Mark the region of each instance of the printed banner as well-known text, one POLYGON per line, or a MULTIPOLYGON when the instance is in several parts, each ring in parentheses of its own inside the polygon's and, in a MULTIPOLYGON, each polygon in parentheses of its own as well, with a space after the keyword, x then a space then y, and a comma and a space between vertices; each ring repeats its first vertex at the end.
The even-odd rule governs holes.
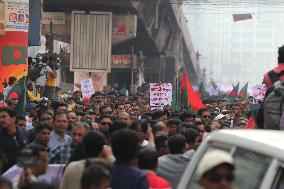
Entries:
POLYGON ((81 89, 83 97, 91 97, 92 93, 93 95, 95 91, 94 90, 92 80, 91 78, 87 78, 89 79, 82 80, 81 83, 81 89))
POLYGON ((172 101, 172 84, 170 83, 163 83, 165 84, 157 83, 150 83, 150 106, 153 107, 163 107, 167 105, 171 105, 172 101))
POLYGON ((266 90, 266 86, 264 85, 255 85, 257 86, 253 86, 251 90, 250 96, 252 96, 257 100, 258 100, 262 101, 265 97, 266 90))
POLYGON ((6 0, 5 4, 6 10, 6 31, 19 31, 28 32, 29 30, 29 0, 6 0))
POLYGON ((5 33, 5 6, 4 2, 0 2, 0 35, 4 35, 5 33))

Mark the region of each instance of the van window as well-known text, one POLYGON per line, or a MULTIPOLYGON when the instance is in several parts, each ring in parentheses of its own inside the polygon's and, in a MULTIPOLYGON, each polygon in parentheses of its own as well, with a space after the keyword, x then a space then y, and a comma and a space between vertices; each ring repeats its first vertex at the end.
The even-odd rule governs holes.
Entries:
MULTIPOLYGON (((258 189, 272 160, 272 158, 249 150, 238 148, 233 148, 233 146, 231 152, 234 159, 235 167, 235 178, 234 185, 236 188, 247 189, 258 189)), ((196 166, 194 175, 193 176, 190 180, 189 184, 187 186, 188 189, 200 189, 200 188, 197 183, 196 176, 196 170, 197 166, 196 166)), ((205 154, 210 151, 217 148, 209 148, 206 152, 205 154)), ((225 150, 225 151, 230 152, 230 151, 225 150)), ((224 149, 219 149, 222 150, 224 149)))
POLYGON ((236 188, 249 189, 254 189, 259 188, 260 185, 270 164, 272 160, 272 158, 255 152, 250 151, 245 149, 237 148, 233 155, 235 166, 235 184, 236 188))
POLYGON ((278 172, 278 173, 275 178, 274 184, 272 185, 275 185, 271 188, 276 189, 284 189, 284 168, 282 167, 281 167, 278 172))

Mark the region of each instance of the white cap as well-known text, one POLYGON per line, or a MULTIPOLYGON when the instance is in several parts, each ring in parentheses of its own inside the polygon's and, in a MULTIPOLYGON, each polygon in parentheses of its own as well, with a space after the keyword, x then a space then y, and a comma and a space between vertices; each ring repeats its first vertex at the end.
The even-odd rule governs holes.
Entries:
POLYGON ((197 170, 197 179, 199 180, 205 173, 214 168, 222 164, 228 164, 234 167, 233 162, 234 164, 234 161, 230 154, 224 151, 218 150, 214 150, 209 152, 204 155, 199 163, 197 170))
POLYGON ((215 119, 216 120, 220 120, 226 116, 224 114, 220 114, 216 116, 215 119))

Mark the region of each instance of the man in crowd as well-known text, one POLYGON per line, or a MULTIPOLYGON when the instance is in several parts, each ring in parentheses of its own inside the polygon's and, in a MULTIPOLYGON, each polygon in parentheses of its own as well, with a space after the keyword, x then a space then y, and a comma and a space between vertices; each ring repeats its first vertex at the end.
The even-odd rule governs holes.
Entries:
POLYGON ((99 124, 100 131, 106 135, 108 134, 110 127, 112 123, 112 117, 108 115, 102 115, 101 117, 100 115, 99 124))
POLYGON ((118 120, 121 121, 121 122, 126 124, 128 128, 129 127, 130 129, 132 122, 131 118, 129 114, 130 113, 125 112, 120 112, 122 113, 118 114, 118 120))
POLYGON ((82 137, 90 130, 90 126, 87 123, 83 122, 76 122, 73 124, 72 131, 72 142, 70 146, 71 146, 71 155, 72 153, 76 147, 76 146, 80 144, 82 137))
POLYGON ((15 164, 20 151, 25 147, 27 141, 22 132, 21 130, 16 127, 16 113, 12 110, 7 108, 3 108, 1 109, 0 110, 0 125, 1 129, 0 134, 0 145, 4 152, 7 156, 8 161, 4 164, 3 171, 5 171, 11 167, 15 164))
POLYGON ((149 189, 149 187, 146 175, 141 171, 132 165, 132 162, 135 158, 139 150, 139 139, 135 132, 128 129, 123 129, 117 131, 113 134, 111 144, 112 148, 116 161, 113 166, 112 171, 112 179, 110 185, 112 189, 149 189))
POLYGON ((139 153, 137 159, 138 157, 138 167, 143 170, 147 171, 146 174, 148 179, 149 185, 150 188, 161 189, 170 189, 171 187, 169 183, 163 178, 159 176, 155 173, 158 166, 158 154, 156 151, 147 149, 145 149, 140 152, 139 153))
POLYGON ((13 87, 17 82, 17 78, 15 77, 9 77, 8 85, 4 90, 3 96, 4 94, 4 100, 6 100, 10 92, 13 87))
POLYGON ((39 181, 39 176, 45 174, 48 164, 47 151, 46 147, 39 145, 31 144, 24 148, 21 153, 19 157, 18 164, 19 166, 24 168, 21 174, 17 175, 14 177, 8 179, 11 179, 13 184, 13 189, 20 189, 24 187, 27 183, 30 183, 39 181), (34 161, 27 161, 26 159, 27 157, 32 159, 34 161))
POLYGON ((284 46, 283 46, 279 48, 278 53, 278 66, 264 75, 263 82, 266 85, 267 89, 270 89, 276 81, 283 80, 284 80, 284 46))
POLYGON ((48 144, 50 151, 48 155, 49 157, 49 163, 52 164, 58 164, 67 163, 69 159, 70 155, 70 151, 71 137, 66 134, 66 131, 68 127, 68 123, 67 116, 64 112, 57 112, 54 116, 53 130, 51 133, 51 138, 48 144), (63 154, 63 156, 59 155, 57 154, 63 154))
POLYGON ((158 166, 157 173, 160 177, 161 176, 167 180, 171 185, 173 189, 177 188, 179 181, 180 180, 187 165, 190 159, 186 156, 184 154, 186 151, 186 139, 184 136, 180 135, 176 135, 169 138, 168 145, 170 153, 170 154, 160 157, 158 161, 158 166))

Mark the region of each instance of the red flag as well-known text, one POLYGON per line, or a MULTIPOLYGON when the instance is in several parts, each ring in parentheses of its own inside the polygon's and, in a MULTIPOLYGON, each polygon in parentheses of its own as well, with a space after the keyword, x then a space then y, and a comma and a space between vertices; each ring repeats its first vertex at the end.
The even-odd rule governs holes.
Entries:
POLYGON ((186 103, 187 106, 192 109, 196 111, 198 111, 203 108, 207 108, 206 107, 203 103, 199 95, 195 92, 190 83, 187 77, 186 72, 185 72, 182 79, 181 90, 181 94, 186 95, 187 93, 187 99, 186 97, 182 97, 183 101, 183 103, 186 103), (186 102, 184 101, 188 101, 186 102))
POLYGON ((254 118, 252 116, 248 121, 246 128, 247 129, 254 129, 256 126, 256 122, 254 118))

